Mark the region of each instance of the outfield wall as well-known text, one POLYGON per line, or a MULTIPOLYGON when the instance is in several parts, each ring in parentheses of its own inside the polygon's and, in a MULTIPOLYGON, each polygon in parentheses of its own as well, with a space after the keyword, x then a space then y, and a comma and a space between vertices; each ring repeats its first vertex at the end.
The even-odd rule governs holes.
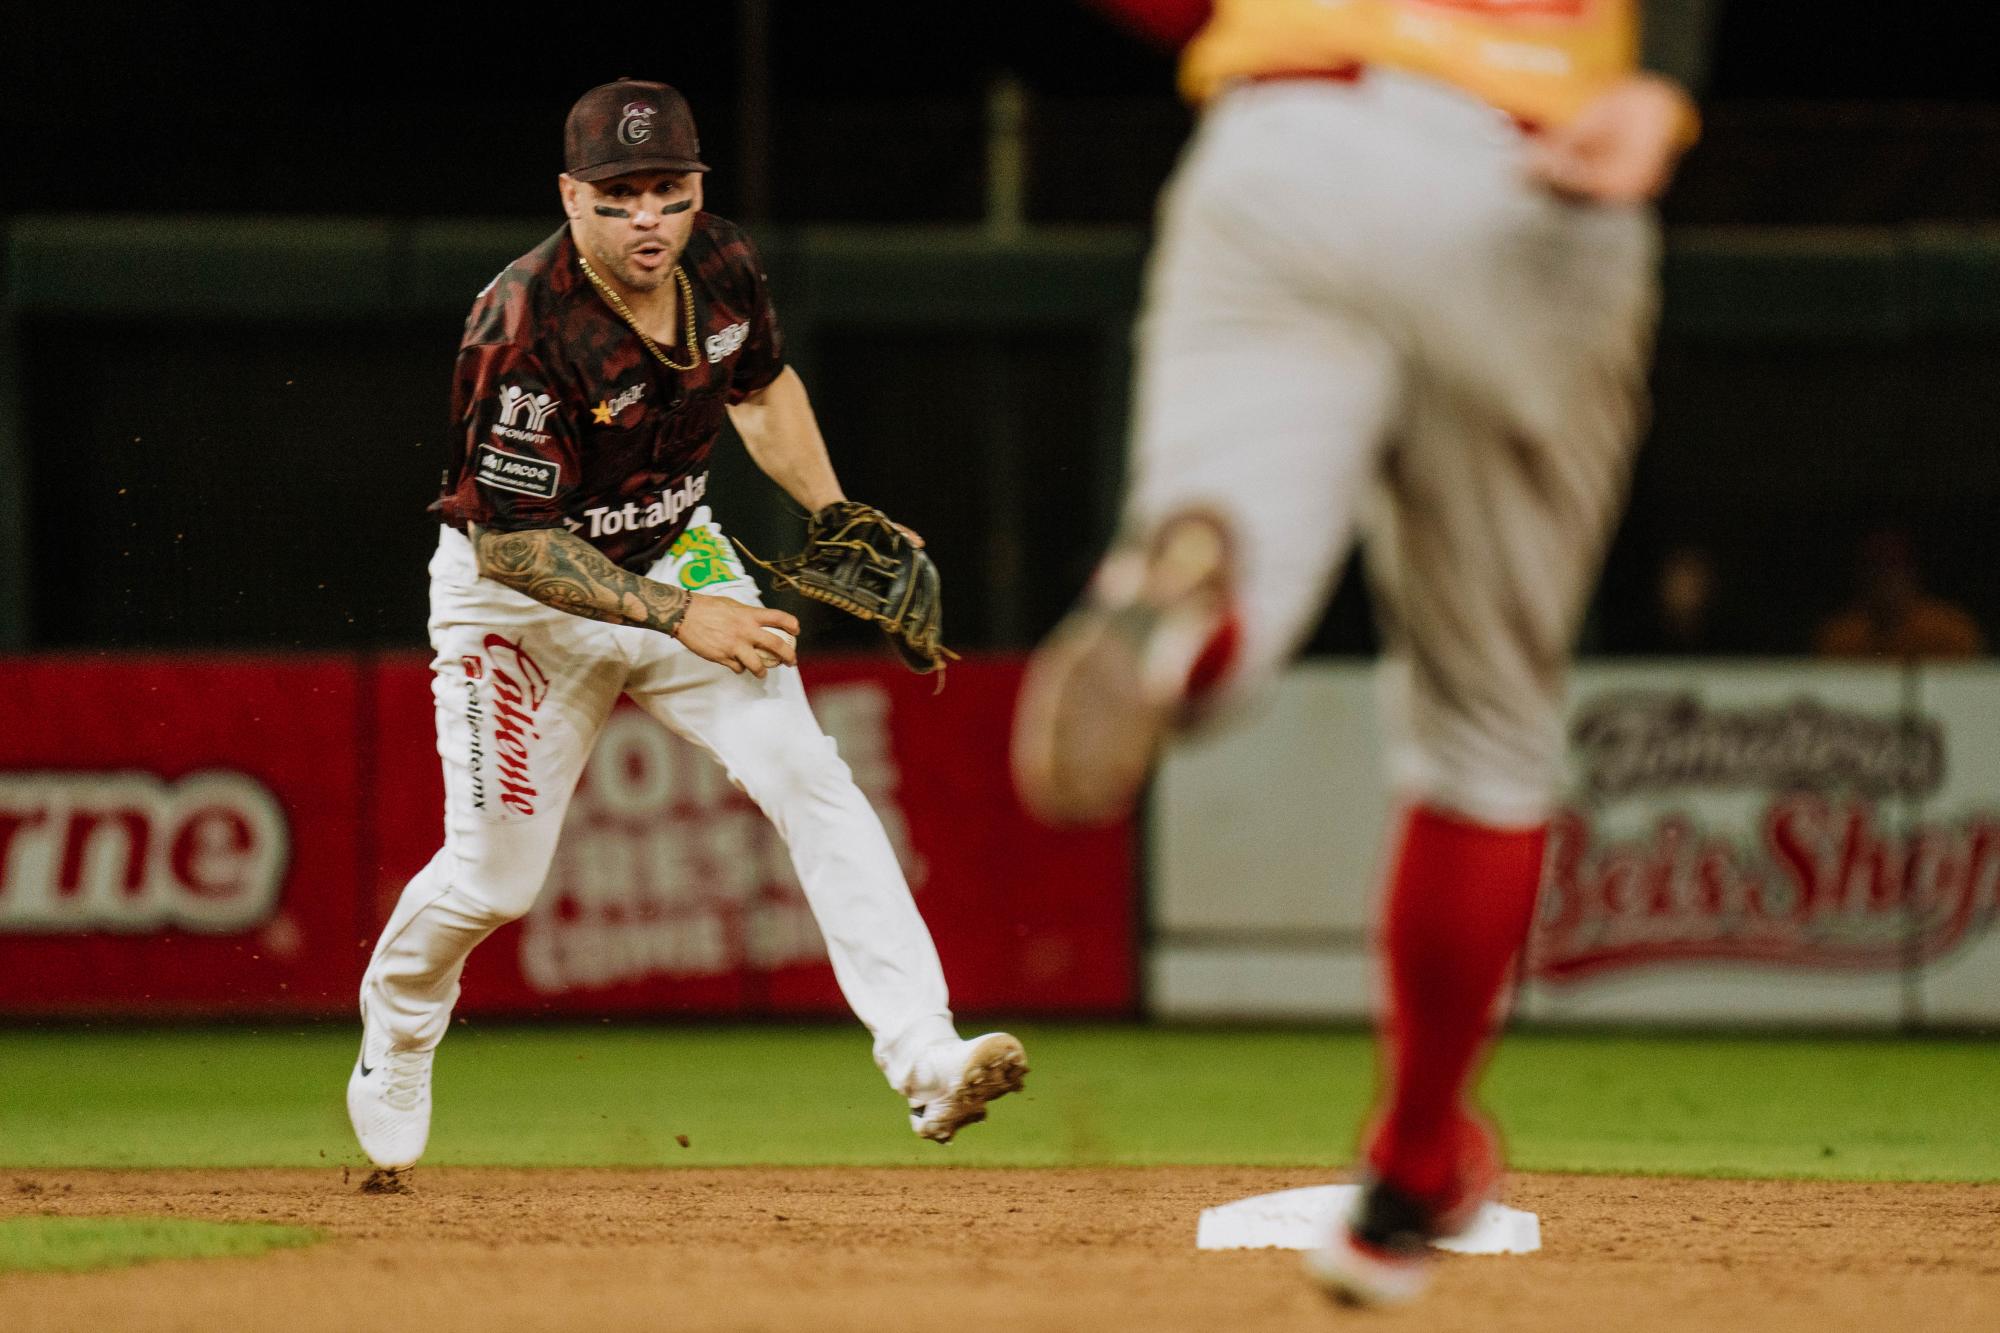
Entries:
MULTIPOLYGON (((1581 668, 1568 707, 1568 793, 1556 824, 1517 1011, 1526 1020, 1568 1024, 1787 1025, 1896 1029, 2000 1024, 2000 671, 1990 667, 1859 668, 1800 663, 1683 663, 1581 668)), ((1316 663, 1296 669, 1248 726, 1179 752, 1157 783, 1150 813, 1149 1012, 1171 1019, 1356 1019, 1373 1015, 1376 981, 1369 945, 1391 800, 1380 779, 1372 673, 1362 665, 1316 663)))
MULTIPOLYGON (((1518 1010, 1530 1022, 1909 1029, 2000 1024, 2000 669, 1688 663, 1583 668, 1569 712, 1570 790, 1555 832, 1518 1010)), ((372 940, 402 884, 438 846, 441 797, 424 658, 395 655, 0 658, 9 725, 0 731, 0 1016, 345 1013, 372 940)), ((966 1011, 1241 1020, 1354 1020, 1372 1014, 1371 923, 1390 799, 1379 781, 1372 674, 1360 664, 1309 663, 1290 673, 1267 708, 1238 730, 1176 753, 1151 794, 1145 918, 1133 827, 1058 835, 1030 821, 1008 790, 1004 749, 1020 662, 993 656, 955 665, 944 693, 881 658, 821 660, 808 676, 816 710, 886 822, 966 1011)), ((573 802, 549 883, 534 913, 487 944, 466 983, 467 1013, 791 1017, 845 1012, 818 936, 776 834, 713 763, 627 705, 612 717, 573 802)))
MULTIPOLYGON (((350 1012, 365 956, 404 882, 434 853, 442 836, 442 789, 425 658, 397 656, 0 658, 8 725, 0 730, 0 1015, 196 1016, 350 1012)), ((533 913, 483 945, 465 980, 463 1012, 516 1015, 632 1013, 703 1017, 786 1017, 846 1013, 816 928, 776 831, 713 761, 625 702, 607 724, 568 812, 553 869, 533 913)), ((1132 827, 1062 835, 1039 827, 1014 803, 1005 772, 1006 731, 1020 664, 1001 658, 955 663, 943 692, 884 657, 816 661, 807 682, 818 717, 883 818, 947 968, 957 1006, 967 1011, 1113 1016, 1135 1012, 1138 916, 1132 827)))

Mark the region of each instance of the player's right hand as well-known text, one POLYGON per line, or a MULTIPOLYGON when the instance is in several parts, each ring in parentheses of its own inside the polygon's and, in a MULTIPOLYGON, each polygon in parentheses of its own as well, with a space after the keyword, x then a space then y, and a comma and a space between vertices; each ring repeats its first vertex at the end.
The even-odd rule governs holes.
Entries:
POLYGON ((1678 85, 1662 77, 1640 73, 1620 81, 1588 103, 1572 123, 1545 133, 1531 146, 1529 168, 1534 178, 1561 196, 1611 205, 1635 205, 1653 201, 1664 191, 1684 150, 1691 144, 1696 118, 1692 101, 1678 85))
POLYGON ((766 674, 765 653, 786 665, 796 666, 796 649, 790 640, 765 632, 765 626, 778 629, 795 639, 800 629, 797 618, 786 612, 745 604, 726 597, 691 594, 689 605, 673 637, 696 654, 740 674, 746 670, 761 680, 766 674))

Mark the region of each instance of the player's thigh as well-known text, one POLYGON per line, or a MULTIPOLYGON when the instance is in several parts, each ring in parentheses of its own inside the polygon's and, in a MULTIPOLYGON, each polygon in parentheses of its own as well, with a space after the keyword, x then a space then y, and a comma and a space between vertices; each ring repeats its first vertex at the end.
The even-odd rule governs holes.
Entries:
MULTIPOLYGON (((1412 406, 1405 435, 1385 465, 1384 503, 1371 513, 1368 564, 1384 629, 1383 689, 1392 778, 1404 791, 1498 824, 1535 823, 1545 812, 1560 774, 1561 710, 1575 636, 1625 497, 1637 420, 1630 404, 1581 403, 1560 437, 1539 436, 1442 391, 1412 406)), ((1614 387, 1624 397, 1637 391, 1630 384, 1614 387)))
POLYGON ((627 665, 599 626, 500 590, 467 585, 433 588, 432 687, 446 795, 446 847, 453 885, 500 914, 518 916, 530 907, 547 872, 572 794, 596 737, 622 686, 627 665))
POLYGON ((1464 270, 1447 300, 1417 301, 1411 318, 1419 340, 1398 443, 1383 469, 1387 496, 1369 537, 1369 565, 1390 646, 1384 676, 1393 775, 1408 790, 1501 822, 1532 820, 1546 807, 1560 772, 1560 714, 1573 641, 1624 500, 1644 409, 1644 384, 1656 311, 1656 234, 1649 216, 1637 211, 1577 208, 1518 184, 1518 198, 1497 200, 1485 230, 1468 233, 1475 269, 1464 270))
POLYGON ((851 782, 851 774, 811 710, 798 669, 787 667, 771 668, 762 680, 716 667, 701 680, 670 691, 635 691, 634 701, 669 729, 707 752, 721 764, 727 776, 785 829, 785 811, 851 782))
MULTIPOLYGON (((769 810, 791 795, 829 781, 846 781, 848 776, 831 739, 823 732, 807 700, 799 668, 771 667, 762 679, 703 659, 673 640, 656 635, 641 643, 625 689, 636 704, 669 729, 704 750, 720 763, 731 780, 769 810)), ((763 605, 753 583, 717 589, 716 594, 750 605, 763 605)), ((620 629, 621 636, 643 632, 620 629)))
POLYGON ((1129 538, 1141 539, 1165 520, 1189 512, 1221 520, 1231 537, 1235 602, 1243 629, 1243 675, 1252 680, 1294 651, 1314 622, 1352 540, 1355 509, 1369 482, 1398 394, 1397 353, 1368 322, 1243 260, 1218 269, 1215 257, 1170 249, 1156 263, 1140 332, 1130 479, 1124 526, 1129 538))

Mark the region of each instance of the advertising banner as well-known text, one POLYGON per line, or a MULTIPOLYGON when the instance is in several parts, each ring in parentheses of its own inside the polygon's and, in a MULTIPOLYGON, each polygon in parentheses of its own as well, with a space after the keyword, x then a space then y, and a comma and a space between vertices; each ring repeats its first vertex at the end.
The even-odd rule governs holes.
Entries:
MULTIPOLYGON (((0 662, 0 693, 18 709, 0 736, 0 1014, 269 1014, 349 1012, 372 939, 404 884, 442 841, 442 790, 425 658, 382 658, 17 659, 0 662)), ((463 1012, 492 1014, 835 1015, 845 1012, 820 936, 776 829, 708 756, 625 702, 608 722, 570 808, 549 880, 532 913, 482 944, 466 971, 463 1012)), ((1136 1005, 1137 892, 1131 827, 1069 835, 1040 828, 1013 802, 1004 751, 1019 663, 982 659, 953 665, 945 691, 885 659, 814 662, 807 681, 817 715, 882 819, 938 946, 959 1010, 1121 1015, 1136 1005)))
MULTIPOLYGON (((1564 1023, 1770 1024, 1875 1027, 2000 1023, 2000 672, 1988 666, 1914 669, 1691 662, 1579 669, 1567 718, 1569 772, 1565 803, 1553 822, 1539 910, 1526 955, 1519 1015, 1564 1023)), ((1372 926, 1389 800, 1368 744, 1374 731, 1367 667, 1313 664, 1286 678, 1271 712, 1242 732, 1176 756, 1156 790, 1154 944, 1149 962, 1154 1010, 1171 1016, 1360 1018, 1373 1012, 1372 926)))
POLYGON ((1947 713, 1924 707, 1914 679, 1897 670, 1801 666, 1781 676, 1768 667, 1597 669, 1578 680, 1570 717, 1571 800, 1554 822, 1537 924, 1530 941, 1524 1015, 1566 1021, 1670 1019, 1886 1026, 1922 1019, 1917 983, 1928 966, 1961 953, 1990 929, 2000 865, 2000 798, 1953 780, 1956 766, 2000 741, 1983 710, 1947 713))
POLYGON ((355 670, 347 661, 277 659, 121 660, 55 658, 0 661, 0 697, 10 701, 0 740, 0 1013, 321 1013, 351 1007, 368 925, 357 897, 360 765, 367 743, 358 726, 355 670))
POLYGON ((1943 1025, 2000 1025, 2000 868, 1994 863, 2000 859, 2000 673, 1980 666, 1941 666, 1923 671, 1913 702, 1928 715, 1950 720, 1943 776, 1937 790, 1920 808, 1923 825, 1945 832, 1945 847, 1957 846, 1963 855, 1946 861, 1936 889, 1918 883, 1911 904, 1930 904, 1918 914, 1949 923, 1933 933, 1935 958, 1918 973, 1915 1003, 1926 1021, 1943 1025))

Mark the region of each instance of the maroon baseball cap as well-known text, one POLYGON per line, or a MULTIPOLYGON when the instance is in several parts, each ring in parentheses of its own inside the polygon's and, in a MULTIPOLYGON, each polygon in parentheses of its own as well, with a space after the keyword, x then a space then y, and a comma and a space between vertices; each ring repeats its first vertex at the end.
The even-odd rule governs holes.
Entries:
POLYGON ((565 126, 565 172, 574 179, 593 182, 634 171, 653 170, 705 172, 691 111, 683 95, 666 84, 625 78, 595 87, 579 98, 570 111, 565 126))

